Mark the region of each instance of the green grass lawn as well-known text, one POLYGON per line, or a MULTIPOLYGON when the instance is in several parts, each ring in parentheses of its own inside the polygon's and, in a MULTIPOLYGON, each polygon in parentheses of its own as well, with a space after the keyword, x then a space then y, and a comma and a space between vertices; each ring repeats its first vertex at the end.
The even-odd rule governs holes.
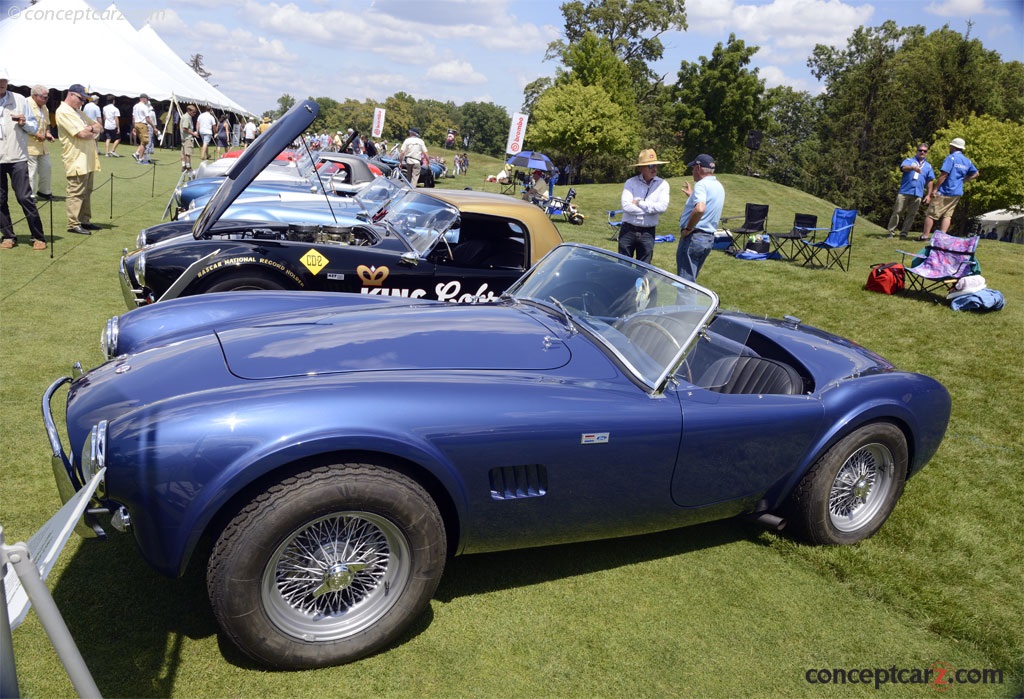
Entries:
MULTIPOLYGON (((862 290, 871 263, 899 260, 898 247, 879 226, 857 220, 851 272, 810 269, 786 262, 737 260, 714 251, 698 280, 718 293, 724 307, 773 316, 791 315, 870 347, 906 370, 931 374, 948 386, 953 398, 953 414, 945 442, 927 468, 910 482, 889 523, 873 538, 853 548, 816 548, 734 521, 634 538, 452 559, 429 611, 395 647, 349 666, 304 672, 267 672, 254 667, 218 635, 200 574, 176 581, 159 576, 142 564, 131 538, 115 535, 106 543, 73 538, 48 583, 104 696, 403 696, 472 697, 713 696, 717 697, 924 696, 935 690, 917 685, 809 684, 807 670, 843 668, 994 668, 1004 671, 1003 685, 954 687, 947 696, 1013 696, 1022 691, 1024 583, 1024 398, 1021 348, 1024 331, 1024 247, 982 240, 978 255, 987 281, 1008 299, 1004 311, 987 315, 959 313, 924 299, 878 295, 862 290)), ((103 159, 93 204, 94 222, 111 226, 89 237, 66 234, 63 201, 51 205, 56 244, 46 252, 31 251, 24 222, 17 226, 22 246, 0 252, 0 454, 0 520, 8 543, 27 539, 59 506, 38 406, 43 390, 78 359, 88 368, 101 362, 98 337, 106 318, 125 311, 115 272, 121 248, 131 247, 139 229, 158 221, 178 175, 176 153, 158 150, 155 172, 128 159, 103 159)), ((74 692, 34 613, 13 635, 21 690, 26 697, 71 696, 74 692)), ((742 214, 744 202, 770 203, 769 229, 787 230, 796 211, 817 214, 821 226, 831 218, 832 204, 758 179, 725 174, 726 215, 742 214)), ((604 210, 618 208, 621 184, 577 186, 584 226, 556 223, 564 238, 614 249, 604 210)), ((499 190, 482 179, 500 169, 500 161, 475 155, 469 175, 443 181, 444 186, 499 190)), ((672 179, 672 204, 658 232, 675 234, 683 204, 682 178, 672 179)), ((654 263, 674 271, 675 244, 658 244, 654 263)), ((65 191, 58 150, 53 149, 55 194, 65 191)))

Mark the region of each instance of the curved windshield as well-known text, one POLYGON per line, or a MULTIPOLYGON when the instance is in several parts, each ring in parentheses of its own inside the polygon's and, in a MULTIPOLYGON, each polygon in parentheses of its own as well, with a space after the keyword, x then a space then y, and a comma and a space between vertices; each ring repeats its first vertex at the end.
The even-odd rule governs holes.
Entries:
POLYGON ((573 244, 562 244, 545 256, 531 271, 508 291, 518 301, 530 301, 546 305, 565 318, 570 327, 582 327, 623 361, 643 384, 652 389, 660 388, 666 379, 679 365, 689 347, 717 309, 718 299, 714 293, 649 265, 632 261, 604 250, 573 244))
POLYGON ((383 177, 376 177, 365 187, 358 192, 354 197, 361 211, 366 213, 371 219, 377 212, 385 208, 398 196, 410 188, 401 181, 383 177))
POLYGON ((403 235, 416 253, 422 258, 429 252, 440 237, 453 227, 458 227, 459 212, 456 207, 434 198, 410 191, 405 197, 395 200, 387 211, 383 219, 403 235))

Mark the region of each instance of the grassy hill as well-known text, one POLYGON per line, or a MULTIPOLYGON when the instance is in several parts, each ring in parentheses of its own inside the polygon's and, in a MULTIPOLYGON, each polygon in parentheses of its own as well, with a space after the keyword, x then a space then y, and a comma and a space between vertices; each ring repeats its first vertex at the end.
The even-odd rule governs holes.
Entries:
MULTIPOLYGON (((1012 696, 1022 690, 1024 531, 1022 332, 1024 328, 1024 247, 983 240, 979 251, 983 275, 1008 298, 1005 310, 989 315, 959 313, 924 299, 877 295, 862 289, 870 263, 898 260, 897 247, 919 247, 886 239, 883 230, 860 219, 855 230, 852 271, 810 269, 786 262, 749 262, 712 252, 699 280, 721 295, 723 306, 773 316, 789 314, 870 347, 901 367, 940 378, 953 395, 953 414, 946 440, 928 467, 910 482, 893 516, 877 536, 853 548, 816 548, 734 521, 636 538, 460 558, 451 562, 428 614, 398 646, 353 665, 309 672, 269 673, 253 667, 218 636, 200 574, 176 582, 156 575, 142 563, 130 538, 115 535, 106 543, 73 539, 48 582, 102 692, 110 696, 324 696, 352 686, 367 696, 509 697, 536 696, 877 696, 872 683, 828 688, 807 682, 807 672, 825 668, 992 668, 1004 671, 1003 684, 962 687, 959 696, 1012 696)), ((0 520, 8 542, 27 539, 58 507, 39 410, 40 394, 77 359, 90 368, 101 361, 97 339, 105 319, 125 310, 116 279, 116 260, 141 227, 158 221, 177 176, 174 154, 159 150, 154 171, 126 159, 105 161, 94 201, 95 221, 111 227, 90 237, 63 235, 63 203, 42 210, 58 237, 52 255, 20 247, 0 253, 0 453, 0 520)), ((762 180, 723 173, 727 215, 740 214, 746 202, 768 203, 770 229, 787 229, 796 211, 817 214, 823 226, 831 216, 832 204, 762 180)), ((69 696, 74 693, 34 613, 14 635, 21 691, 26 696, 69 696)), ((577 186, 585 226, 556 223, 564 238, 614 249, 604 211, 618 207, 621 184, 577 186)), ((444 181, 446 186, 499 190, 482 179, 499 171, 500 161, 472 155, 470 175, 444 181)), ((677 177, 660 233, 675 233, 684 200, 677 177)), ((675 244, 658 244, 654 263, 674 270, 675 244)), ((929 689, 888 684, 882 689, 891 696, 915 696, 929 689)), ((63 193, 59 157, 55 157, 54 192, 63 193)))

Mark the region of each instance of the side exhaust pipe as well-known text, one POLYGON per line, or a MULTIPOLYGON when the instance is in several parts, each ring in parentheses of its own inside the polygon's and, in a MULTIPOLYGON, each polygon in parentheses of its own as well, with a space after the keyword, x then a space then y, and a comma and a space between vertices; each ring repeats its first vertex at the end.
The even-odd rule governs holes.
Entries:
POLYGON ((786 520, 771 513, 762 513, 755 515, 750 515, 748 519, 765 527, 777 531, 782 531, 786 525, 786 520))

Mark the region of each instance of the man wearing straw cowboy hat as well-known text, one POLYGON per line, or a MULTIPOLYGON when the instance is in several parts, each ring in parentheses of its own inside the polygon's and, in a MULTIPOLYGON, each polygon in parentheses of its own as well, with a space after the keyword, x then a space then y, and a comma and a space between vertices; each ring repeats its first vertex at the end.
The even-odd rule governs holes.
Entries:
POLYGON ((636 258, 644 262, 650 263, 653 257, 655 242, 655 232, 660 215, 666 211, 669 205, 670 193, 669 183, 657 175, 657 166, 668 162, 658 160, 654 149, 641 150, 634 167, 640 168, 638 174, 628 179, 625 183, 621 197, 622 221, 618 241, 618 252, 623 255, 636 258))

